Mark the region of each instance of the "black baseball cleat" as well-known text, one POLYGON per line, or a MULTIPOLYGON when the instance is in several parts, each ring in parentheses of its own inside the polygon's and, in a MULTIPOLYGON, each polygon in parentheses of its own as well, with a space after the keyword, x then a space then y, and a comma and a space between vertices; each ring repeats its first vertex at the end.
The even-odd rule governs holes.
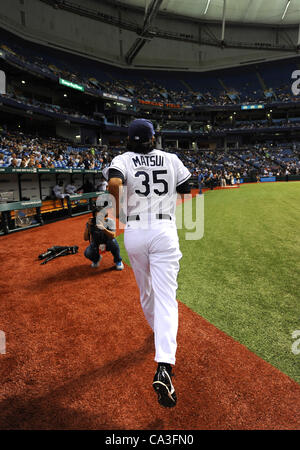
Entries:
POLYGON ((159 366, 154 377, 153 383, 153 387, 158 396, 158 400, 159 404, 165 407, 170 408, 175 406, 177 402, 177 399, 174 387, 171 380, 172 373, 168 372, 165 366, 159 366))

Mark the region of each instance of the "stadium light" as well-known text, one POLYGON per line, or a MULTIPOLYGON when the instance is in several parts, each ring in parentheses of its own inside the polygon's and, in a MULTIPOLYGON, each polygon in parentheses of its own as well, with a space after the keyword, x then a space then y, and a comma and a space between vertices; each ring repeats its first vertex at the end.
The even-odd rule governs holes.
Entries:
POLYGON ((204 15, 207 13, 211 0, 207 0, 206 9, 205 7, 204 15))
POLYGON ((25 81, 23 80, 20 82, 23 84, 25 84, 25 81))
POLYGON ((288 1, 285 8, 284 12, 282 16, 282 19, 280 20, 283 20, 287 12, 289 6, 291 2, 291 0, 288 0, 288 1))

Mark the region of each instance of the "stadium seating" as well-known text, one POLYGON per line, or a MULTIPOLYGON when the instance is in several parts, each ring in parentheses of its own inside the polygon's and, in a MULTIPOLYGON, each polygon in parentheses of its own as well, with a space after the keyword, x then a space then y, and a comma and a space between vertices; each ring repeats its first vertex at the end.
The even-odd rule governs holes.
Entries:
MULTIPOLYGON (((115 155, 125 151, 125 147, 108 147, 104 146, 90 147, 77 147, 63 139, 44 139, 25 135, 16 131, 12 133, 4 133, 0 138, 0 167, 27 168, 70 168, 94 170, 101 170, 107 166, 115 155)), ((277 173, 282 176, 287 168, 291 174, 299 175, 300 171, 300 145, 287 143, 275 145, 268 144, 229 150, 220 149, 214 150, 183 150, 170 147, 165 150, 178 154, 194 176, 200 171, 211 171, 215 172, 227 170, 243 173, 245 177, 254 169, 261 173, 268 172, 277 173)))
POLYGON ((289 83, 292 72, 298 68, 298 58, 291 58, 284 64, 276 62, 222 70, 206 73, 191 73, 160 71, 158 76, 157 71, 130 70, 114 67, 36 44, 27 42, 0 29, 1 48, 7 54, 8 60, 12 58, 26 69, 36 70, 53 79, 61 77, 84 86, 88 89, 100 93, 104 92, 134 99, 168 102, 186 105, 225 105, 254 102, 259 103, 297 101, 298 99, 291 92, 289 83))

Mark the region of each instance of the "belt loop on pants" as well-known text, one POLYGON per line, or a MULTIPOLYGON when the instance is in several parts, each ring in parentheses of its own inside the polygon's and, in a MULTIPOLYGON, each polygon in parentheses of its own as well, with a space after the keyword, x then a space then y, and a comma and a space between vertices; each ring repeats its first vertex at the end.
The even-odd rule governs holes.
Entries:
POLYGON ((171 216, 167 214, 157 214, 156 217, 156 219, 163 220, 161 219, 171 220, 171 216))
POLYGON ((138 215, 133 215, 131 216, 127 216, 127 221, 132 221, 136 220, 138 221, 140 220, 140 216, 138 215))
MULTIPOLYGON (((155 218, 159 220, 164 220, 162 219, 168 220, 172 220, 171 216, 167 214, 156 214, 155 218)), ((131 216, 127 216, 127 221, 138 221, 140 220, 140 216, 138 215, 133 215, 131 216)))

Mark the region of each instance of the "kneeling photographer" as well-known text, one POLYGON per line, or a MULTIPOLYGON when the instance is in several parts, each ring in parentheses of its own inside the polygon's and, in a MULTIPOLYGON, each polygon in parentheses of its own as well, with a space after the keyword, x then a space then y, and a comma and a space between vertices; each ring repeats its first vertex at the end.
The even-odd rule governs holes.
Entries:
POLYGON ((90 241, 90 245, 86 249, 84 253, 85 257, 92 261, 91 267, 96 268, 99 266, 102 257, 99 253, 99 245, 106 245, 106 250, 111 252, 113 256, 116 269, 121 271, 124 268, 120 254, 119 244, 115 238, 116 233, 115 232, 116 228, 114 219, 108 218, 107 207, 109 202, 104 202, 104 205, 101 205, 101 200, 98 196, 95 207, 93 210, 93 217, 88 220, 84 233, 84 240, 90 241))

